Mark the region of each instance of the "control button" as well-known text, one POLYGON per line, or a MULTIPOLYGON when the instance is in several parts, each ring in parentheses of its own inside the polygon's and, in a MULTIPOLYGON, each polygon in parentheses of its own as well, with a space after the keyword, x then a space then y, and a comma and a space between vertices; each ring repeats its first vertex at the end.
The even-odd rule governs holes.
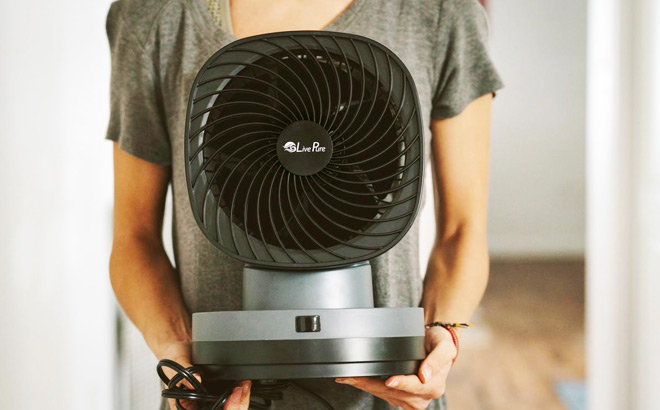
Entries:
POLYGON ((296 320, 296 332, 320 332, 321 328, 320 315, 313 315, 311 316, 297 316, 295 322, 296 320))

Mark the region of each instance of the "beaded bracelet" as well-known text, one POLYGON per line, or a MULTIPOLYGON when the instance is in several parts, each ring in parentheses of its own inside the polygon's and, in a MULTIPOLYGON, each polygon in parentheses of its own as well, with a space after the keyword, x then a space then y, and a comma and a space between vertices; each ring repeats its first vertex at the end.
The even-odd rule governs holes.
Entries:
POLYGON ((456 356, 452 360, 452 367, 455 362, 458 355, 459 349, 459 342, 458 337, 454 328, 465 328, 474 326, 472 323, 461 323, 439 322, 432 322, 425 325, 426 330, 427 329, 438 326, 445 328, 451 334, 452 340, 455 346, 456 350, 456 356))
POLYGON ((458 328, 462 328, 473 327, 473 323, 463 323, 443 322, 432 322, 425 325, 425 328, 428 329, 432 327, 438 326, 445 327, 458 328))

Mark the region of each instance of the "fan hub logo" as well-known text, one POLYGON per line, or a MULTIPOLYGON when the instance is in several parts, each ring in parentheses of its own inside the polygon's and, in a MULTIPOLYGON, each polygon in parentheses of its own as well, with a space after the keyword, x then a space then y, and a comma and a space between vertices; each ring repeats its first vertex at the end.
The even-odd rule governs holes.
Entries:
POLYGON ((330 163, 333 153, 333 140, 323 126, 312 121, 306 120, 301 120, 290 124, 281 131, 278 137, 275 148, 279 162, 288 171, 296 175, 305 176, 313 175, 321 171, 330 163))
POLYGON ((292 141, 288 141, 282 146, 284 150, 290 153, 309 152, 326 152, 326 146, 321 146, 319 142, 315 141, 313 142, 311 147, 307 147, 299 143, 301 142, 295 143, 292 141))

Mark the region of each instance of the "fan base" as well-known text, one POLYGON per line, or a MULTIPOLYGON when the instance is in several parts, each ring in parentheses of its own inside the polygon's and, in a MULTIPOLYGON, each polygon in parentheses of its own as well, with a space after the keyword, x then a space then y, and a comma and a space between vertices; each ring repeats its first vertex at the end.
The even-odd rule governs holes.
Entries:
POLYGON ((285 379, 384 376, 399 374, 416 374, 420 363, 426 356, 424 341, 423 308, 353 308, 349 309, 318 309, 208 312, 193 314, 193 335, 192 356, 194 364, 203 368, 213 378, 233 380, 238 379, 285 379))

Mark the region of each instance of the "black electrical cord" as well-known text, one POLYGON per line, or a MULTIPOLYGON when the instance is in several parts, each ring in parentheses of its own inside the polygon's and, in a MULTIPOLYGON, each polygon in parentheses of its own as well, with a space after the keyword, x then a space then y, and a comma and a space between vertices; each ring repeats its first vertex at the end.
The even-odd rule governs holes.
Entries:
MULTIPOLYGON (((201 402, 202 406, 199 410, 221 410, 235 387, 239 384, 235 381, 227 381, 221 380, 209 381, 202 377, 203 383, 195 377, 195 373, 203 376, 201 369, 195 366, 186 368, 171 360, 160 360, 157 366, 158 375, 166 387, 162 392, 162 397, 175 400, 176 408, 180 410, 187 410, 181 405, 180 400, 201 402), (164 368, 168 368, 174 371, 175 375, 170 379, 164 372, 164 368), (179 384, 185 379, 191 387, 186 387, 179 384)), ((254 382, 251 388, 249 409, 258 410, 268 410, 274 400, 281 400, 284 392, 292 383, 315 398, 329 410, 335 410, 324 398, 297 383, 288 381, 276 381, 272 382, 254 382), (261 399, 261 402, 253 399, 261 399)))

